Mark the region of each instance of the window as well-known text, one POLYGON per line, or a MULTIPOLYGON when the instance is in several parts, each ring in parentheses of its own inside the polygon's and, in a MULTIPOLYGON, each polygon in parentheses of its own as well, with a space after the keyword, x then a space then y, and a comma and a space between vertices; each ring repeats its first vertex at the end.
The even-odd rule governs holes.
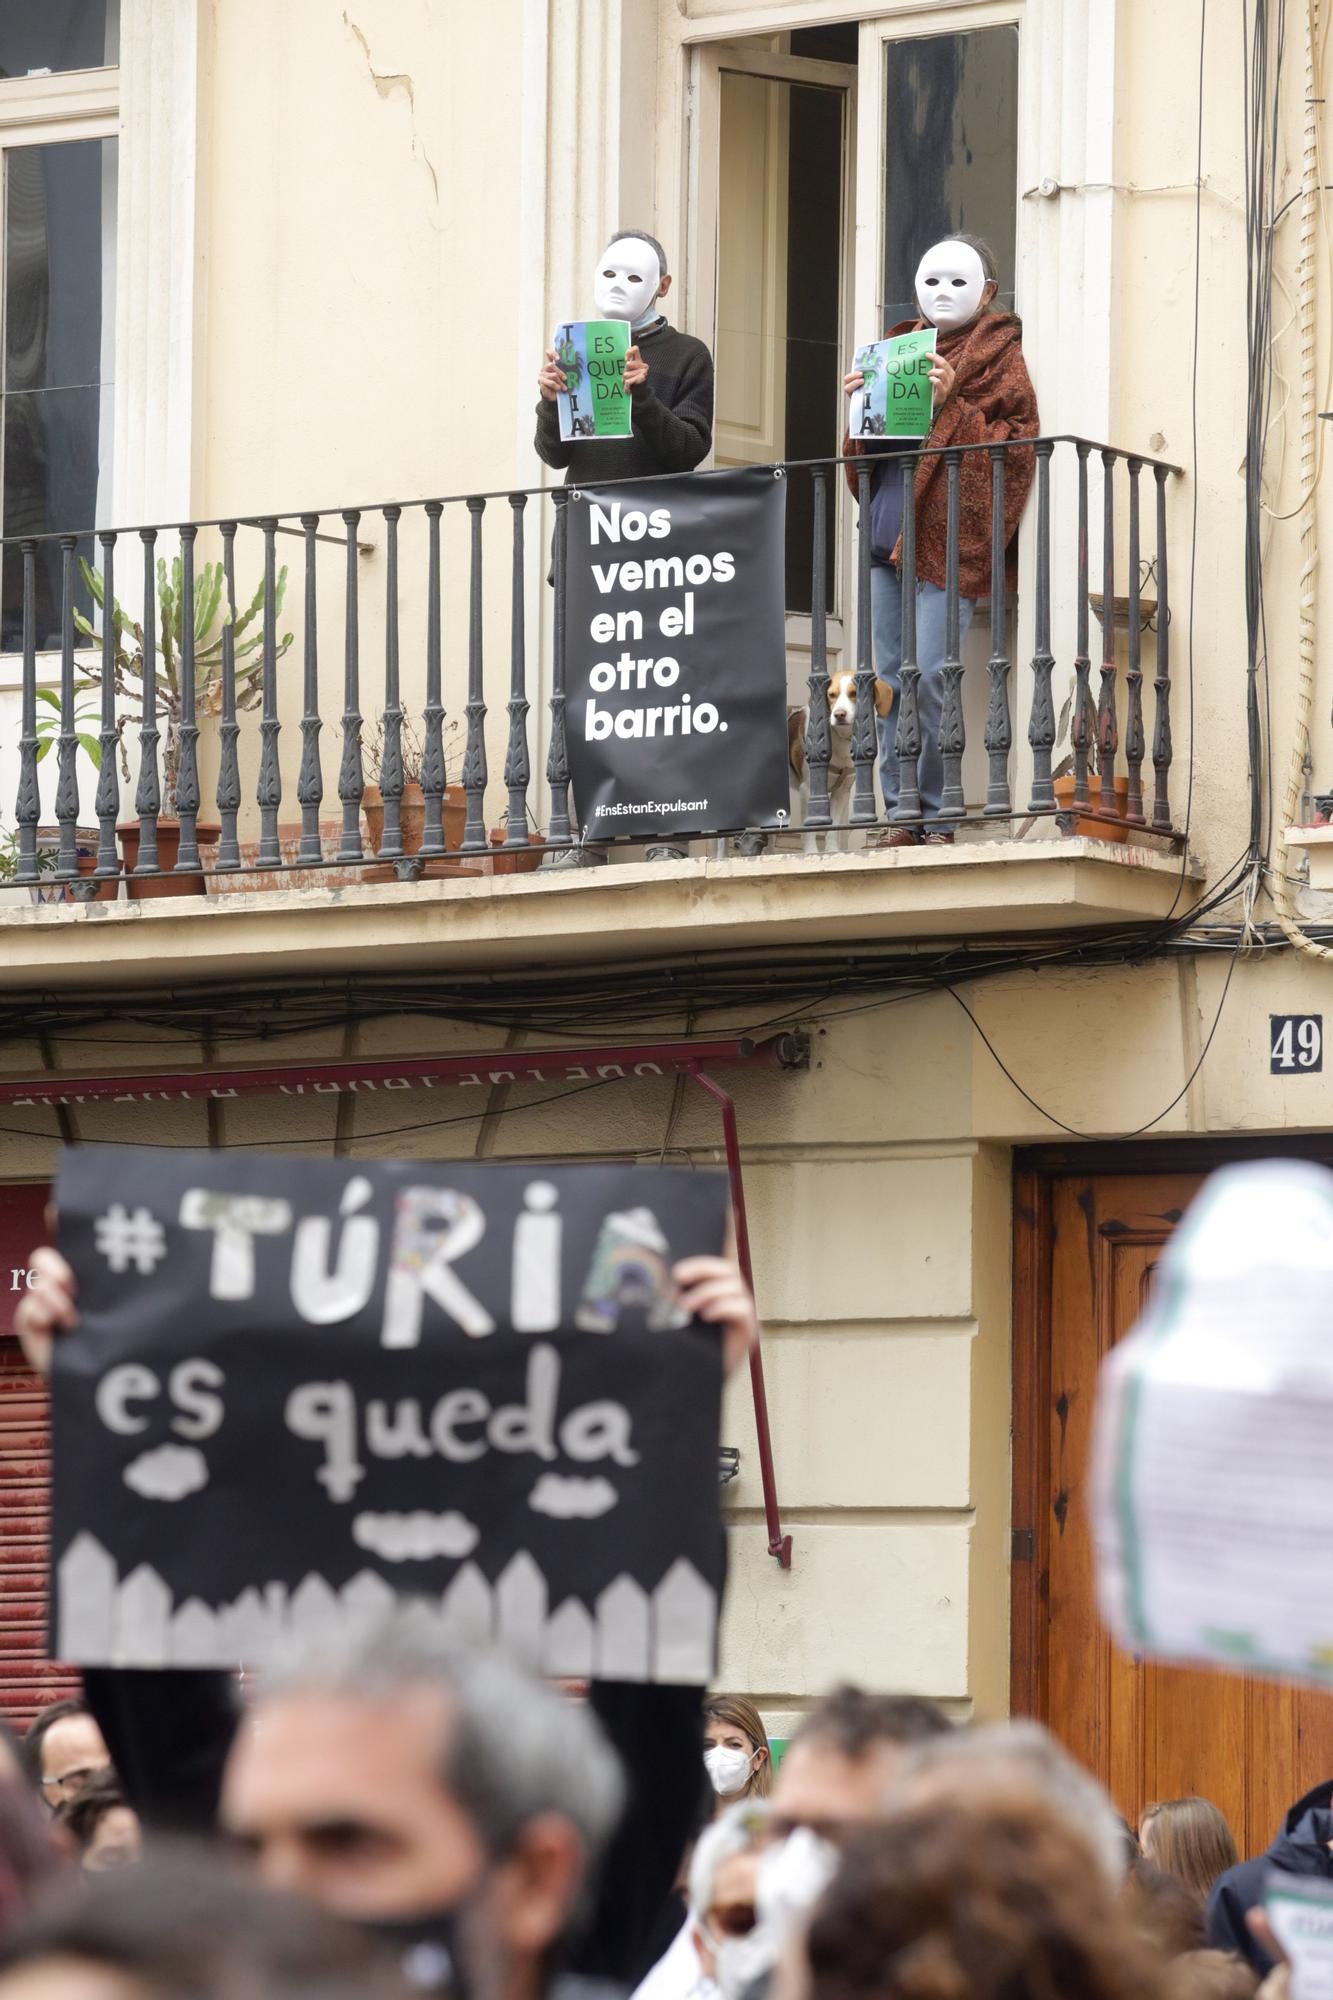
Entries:
MULTIPOLYGON (((117 157, 114 60, 118 49, 117 0, 0 0, 0 264, 0 533, 7 537, 87 530, 109 515, 106 490, 111 465, 117 157), (75 70, 94 73, 55 88, 51 79, 75 70)), ((37 554, 37 647, 49 651, 60 643, 61 553, 56 543, 42 543, 37 554)), ((0 649, 13 652, 22 645, 22 555, 6 547, 0 567, 0 649)), ((78 554, 93 560, 92 540, 84 540, 78 554)), ((75 601, 90 610, 80 584, 75 601)))
POLYGON ((1018 28, 1000 27, 893 42, 886 49, 884 255, 881 310, 884 327, 919 315, 914 296, 915 271, 925 248, 954 232, 965 232, 985 240, 997 255, 1000 303, 1013 307, 1016 251, 1018 28))

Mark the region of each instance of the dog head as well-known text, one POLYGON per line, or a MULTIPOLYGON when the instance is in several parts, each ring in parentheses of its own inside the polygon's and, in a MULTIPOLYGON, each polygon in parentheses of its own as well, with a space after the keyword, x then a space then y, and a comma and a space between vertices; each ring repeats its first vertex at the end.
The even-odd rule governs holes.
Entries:
MULTIPOLYGON (((856 707, 856 674, 851 671, 842 671, 829 676, 828 697, 830 719, 835 729, 850 729, 854 723, 856 707)), ((887 683, 876 677, 873 683, 875 710, 879 718, 886 718, 891 712, 893 701, 893 690, 887 683)))

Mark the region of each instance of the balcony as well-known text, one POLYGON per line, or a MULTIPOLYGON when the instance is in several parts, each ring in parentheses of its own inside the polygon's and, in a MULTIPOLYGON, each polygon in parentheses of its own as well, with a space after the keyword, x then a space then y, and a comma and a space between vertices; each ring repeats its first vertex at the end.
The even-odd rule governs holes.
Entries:
MULTIPOLYGON (((829 623, 845 461, 786 466, 787 479, 810 482, 812 613, 788 651, 789 702, 807 703, 805 819, 780 830, 717 825, 683 839, 684 859, 646 860, 642 843, 607 842, 604 867, 552 868, 579 841, 568 764, 565 607, 567 494, 539 489, 11 541, 3 552, 7 603, 22 616, 23 647, 0 699, 0 771, 14 802, 0 928, 8 984, 145 982, 179 959, 199 978, 252 976, 290 958, 312 974, 449 962, 461 969, 810 945, 1065 933, 1160 922, 1185 903, 1194 870, 1174 820, 1169 559, 1172 467, 1107 446, 1064 437, 945 450, 948 507, 939 818, 957 833, 954 846, 866 847, 883 822, 869 646, 856 659, 849 826, 830 826, 829 623), (968 454, 985 453, 997 522, 1012 452, 1035 454, 1018 599, 1004 585, 1006 551, 998 533, 968 650, 959 645, 960 496, 968 454)), ((921 827, 919 686, 912 590, 904 590, 903 670, 894 737, 901 827, 921 827)), ((846 520, 857 631, 870 632, 869 460, 857 459, 861 530, 846 520)), ((914 452, 904 469, 903 577, 915 580, 914 452)))

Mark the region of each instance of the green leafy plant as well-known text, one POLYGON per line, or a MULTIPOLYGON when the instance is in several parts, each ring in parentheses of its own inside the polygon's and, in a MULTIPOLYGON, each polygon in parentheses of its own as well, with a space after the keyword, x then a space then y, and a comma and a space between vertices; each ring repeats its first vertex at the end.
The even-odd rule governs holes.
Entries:
MULTIPOLYGON (((9 829, 0 824, 0 885, 12 883, 18 871, 19 847, 19 835, 17 829, 9 829)), ((53 847, 39 847, 37 853, 37 866, 40 873, 51 873, 59 866, 59 850, 53 847)))
MULTIPOLYGON (((194 582, 193 633, 196 716, 217 714, 221 709, 224 636, 231 626, 238 711, 257 708, 263 696, 263 617, 267 588, 262 580, 249 604, 233 618, 225 597, 225 574, 221 563, 204 563, 196 572, 194 582)), ((173 811, 178 764, 183 676, 183 567, 179 556, 168 565, 163 557, 157 563, 154 678, 158 724, 163 733, 165 810, 173 811)), ((118 698, 116 725, 123 769, 128 778, 123 732, 127 725, 142 720, 145 682, 144 631, 113 598, 110 614, 113 654, 113 681, 118 698)), ((106 623, 107 611, 104 578, 81 558, 82 579, 106 623)), ((77 609, 74 622, 82 637, 101 649, 104 635, 77 609)), ((281 616, 288 574, 284 565, 275 579, 274 621, 281 616)), ((289 631, 277 637, 274 658, 281 659, 294 643, 289 631)), ((88 685, 101 687, 101 658, 87 665, 88 685)))
MULTIPOLYGON (((45 711, 38 713, 35 732, 38 740, 36 760, 40 764, 52 748, 57 746, 61 728, 61 698, 51 689, 37 689, 36 700, 44 705, 45 711)), ((79 725, 98 722, 98 711, 90 707, 78 708, 77 697, 89 687, 91 683, 81 683, 75 687, 74 732, 77 744, 90 759, 96 769, 100 770, 101 756, 100 744, 97 736, 79 725)))

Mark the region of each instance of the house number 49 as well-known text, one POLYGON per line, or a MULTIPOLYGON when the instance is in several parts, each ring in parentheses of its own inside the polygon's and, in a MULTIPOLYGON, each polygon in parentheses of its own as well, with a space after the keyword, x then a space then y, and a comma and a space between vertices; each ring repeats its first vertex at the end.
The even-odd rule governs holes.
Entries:
POLYGON ((1322 1071, 1323 1048, 1322 1014, 1280 1015, 1270 1015, 1270 1070, 1272 1074, 1312 1073, 1322 1071))

